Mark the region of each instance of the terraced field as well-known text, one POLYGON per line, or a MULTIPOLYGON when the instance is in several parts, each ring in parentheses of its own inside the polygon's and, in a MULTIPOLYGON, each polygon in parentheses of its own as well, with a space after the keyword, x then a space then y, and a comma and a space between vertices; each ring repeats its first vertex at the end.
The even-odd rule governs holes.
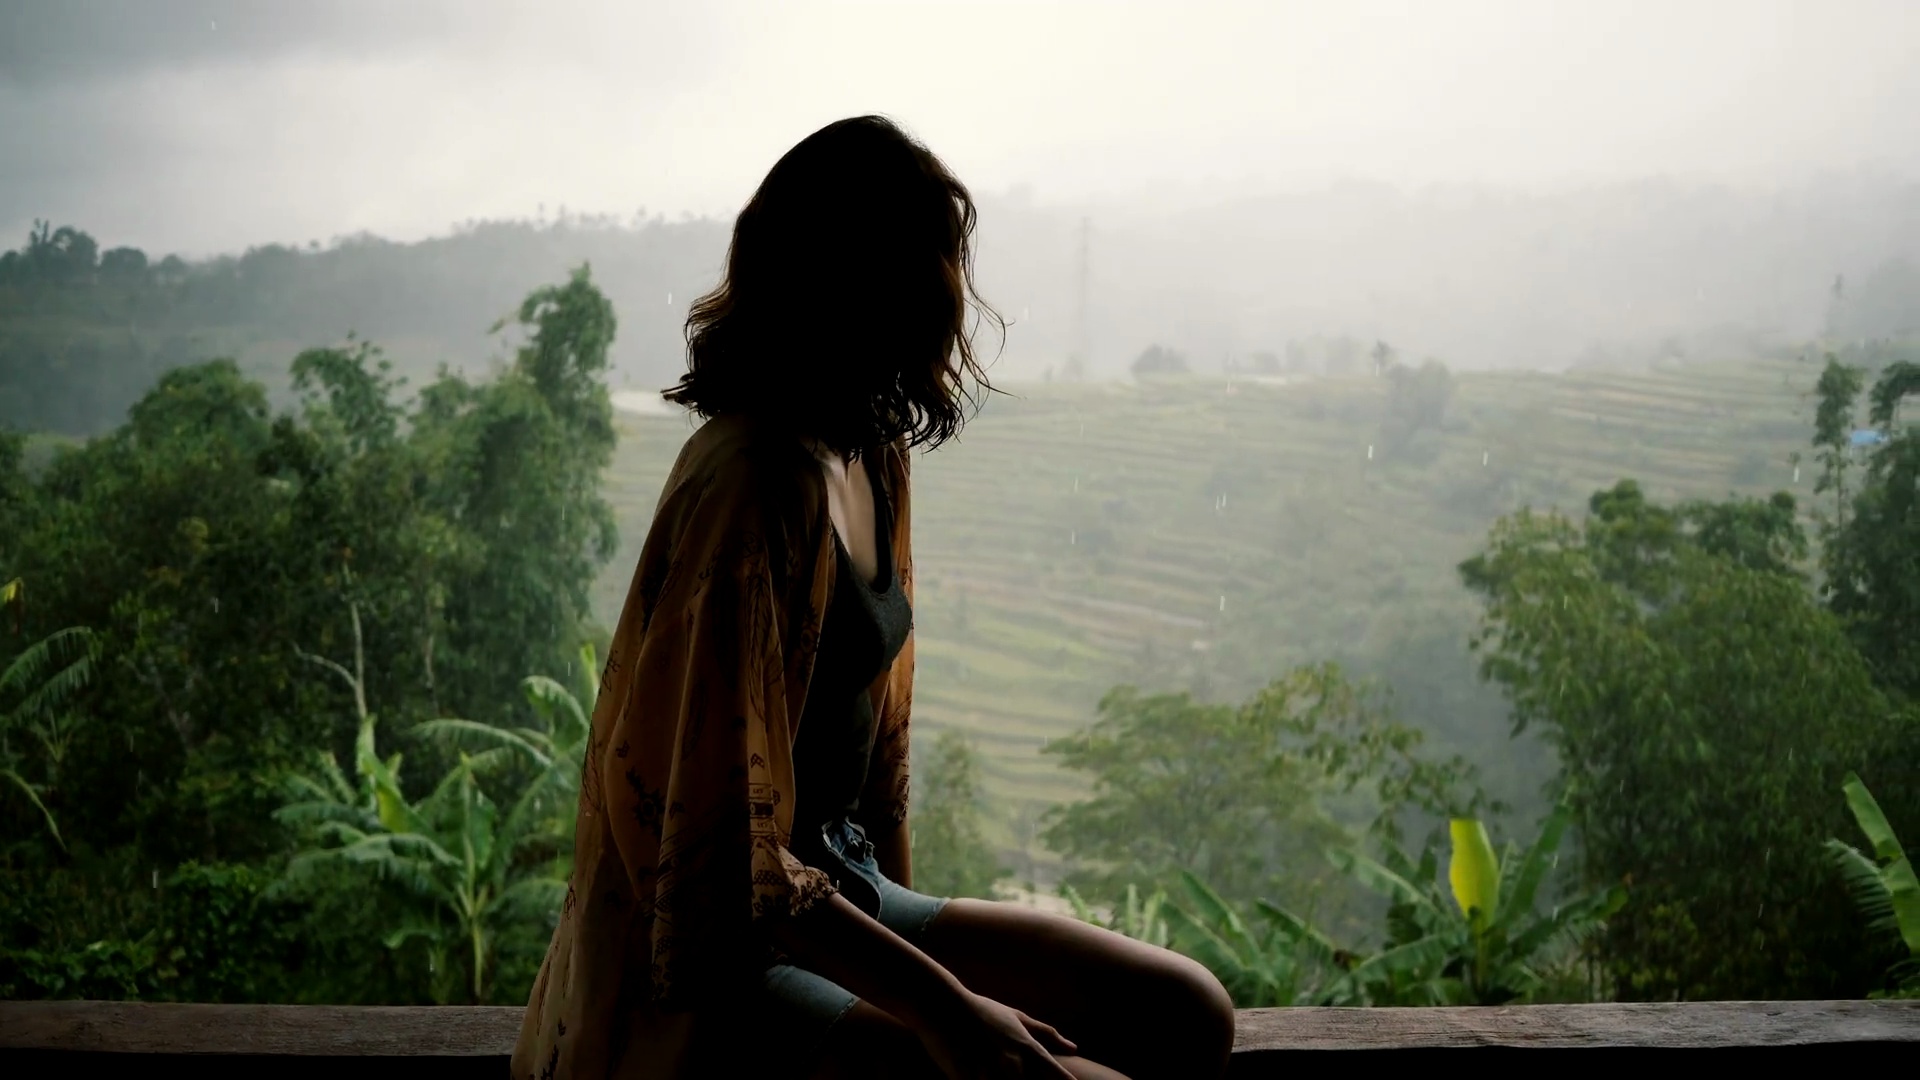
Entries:
MULTIPOLYGON (((1385 454, 1378 435, 1387 389, 1376 378, 1318 378, 1288 383, 1204 380, 1146 385, 1026 385, 993 400, 958 442, 916 461, 915 520, 920 664, 915 713, 922 730, 957 726, 982 750, 998 842, 1031 874, 1036 814, 1082 790, 1039 747, 1088 723, 1103 692, 1123 681, 1233 700, 1296 663, 1336 658, 1392 687, 1401 717, 1425 727, 1438 747, 1468 753, 1500 793, 1525 799, 1551 767, 1538 743, 1509 741, 1499 697, 1478 683, 1464 643, 1478 613, 1453 568, 1477 548, 1495 517, 1525 504, 1578 511, 1591 491, 1632 475, 1656 498, 1760 494, 1783 488, 1811 496, 1812 470, 1797 480, 1787 455, 1807 444, 1811 365, 1747 360, 1633 373, 1460 375, 1445 431, 1425 433, 1397 458, 1385 454)), ((597 613, 609 624, 617 614, 662 478, 691 427, 682 417, 622 414, 623 443, 606 485, 622 521, 623 549, 598 582, 597 613)))

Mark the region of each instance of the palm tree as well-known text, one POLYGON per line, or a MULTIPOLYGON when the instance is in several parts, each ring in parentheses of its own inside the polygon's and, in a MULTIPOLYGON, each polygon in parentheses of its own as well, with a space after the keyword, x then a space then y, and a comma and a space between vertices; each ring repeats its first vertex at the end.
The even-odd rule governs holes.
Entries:
MULTIPOLYGON (((39 811, 52 838, 65 851, 65 842, 43 797, 56 781, 68 744, 82 719, 64 708, 91 678, 97 653, 97 639, 87 627, 72 627, 57 631, 25 649, 0 670, 0 705, 12 701, 0 714, 0 779, 27 799, 39 811), (23 731, 39 742, 46 759, 46 783, 34 783, 23 774, 24 758, 14 745, 15 731, 23 731)), ((25 588, 19 578, 0 585, 0 607, 21 602, 25 588)))

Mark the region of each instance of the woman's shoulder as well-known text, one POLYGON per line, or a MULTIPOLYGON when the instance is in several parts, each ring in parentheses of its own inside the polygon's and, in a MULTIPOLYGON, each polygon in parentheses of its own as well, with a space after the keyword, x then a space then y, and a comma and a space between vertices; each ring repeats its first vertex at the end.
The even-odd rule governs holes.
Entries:
POLYGON ((707 421, 690 436, 669 476, 660 510, 665 514, 673 504, 752 505, 780 513, 811 517, 825 508, 825 482, 815 461, 792 433, 745 416, 723 414, 707 421))

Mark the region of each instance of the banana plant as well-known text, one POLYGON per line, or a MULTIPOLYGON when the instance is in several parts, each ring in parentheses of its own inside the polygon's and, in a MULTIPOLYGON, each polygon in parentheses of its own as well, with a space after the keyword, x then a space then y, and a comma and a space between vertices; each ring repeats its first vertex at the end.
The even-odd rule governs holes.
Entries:
POLYGON ((1170 947, 1170 933, 1166 916, 1167 900, 1164 890, 1157 890, 1143 900, 1136 885, 1128 885, 1124 904, 1114 909, 1109 918, 1102 919, 1071 885, 1061 884, 1060 891, 1081 921, 1108 929, 1127 937, 1162 947, 1170 947))
POLYGON ((1871 856, 1838 839, 1829 839, 1826 843, 1872 930, 1898 935, 1909 954, 1891 972, 1902 996, 1920 993, 1920 881, 1911 861, 1876 800, 1857 775, 1849 771, 1841 785, 1850 810, 1873 850, 1871 856))
MULTIPOLYGON (((43 798, 55 781, 72 736, 82 720, 66 708, 91 678, 98 649, 96 636, 86 627, 71 627, 56 632, 24 649, 0 671, 0 780, 24 797, 41 815, 50 837, 65 851, 65 844, 54 816, 43 798), (38 741, 45 763, 46 783, 31 782, 23 771, 24 757, 14 744, 19 733, 38 741)), ((0 608, 20 603, 25 589, 18 578, 0 585, 0 608)))
POLYGON ((1548 818, 1536 840, 1522 853, 1509 843, 1503 857, 1495 852, 1482 821, 1462 818, 1450 821, 1451 856, 1444 885, 1439 878, 1436 852, 1429 846, 1417 867, 1400 851, 1389 848, 1380 862, 1349 850, 1329 853, 1337 866, 1390 901, 1388 943, 1380 952, 1353 966, 1342 979, 1341 995, 1362 997, 1375 1004, 1501 1004, 1525 998, 1544 985, 1539 966, 1552 950, 1578 944, 1627 902, 1625 888, 1617 886, 1539 912, 1536 903, 1542 883, 1557 864, 1557 851, 1572 814, 1564 801, 1548 818))
MULTIPOLYGON (((557 839, 570 839, 573 822, 572 813, 598 691, 597 674, 599 668, 594 647, 589 642, 579 649, 580 671, 573 691, 549 676, 529 676, 522 680, 522 690, 542 726, 501 727, 463 719, 448 718, 425 721, 414 728, 415 735, 456 744, 489 747, 476 760, 488 766, 497 755, 517 756, 539 770, 538 791, 533 797, 533 810, 544 816, 545 828, 557 839)), ((570 844, 560 845, 570 852, 570 844)))
POLYGON ((529 784, 503 816, 479 785, 477 759, 464 753, 426 798, 409 804, 400 787, 401 754, 382 760, 375 751, 375 716, 364 715, 356 743, 355 778, 350 782, 330 755, 322 755, 320 776, 296 775, 289 781, 293 799, 275 814, 280 821, 305 830, 312 844, 290 860, 286 882, 293 887, 309 886, 343 865, 369 869, 400 903, 400 924, 382 940, 387 949, 397 949, 415 938, 424 940, 435 979, 434 997, 443 1002, 457 995, 468 1004, 487 1001, 497 941, 510 928, 550 919, 564 897, 565 880, 528 868, 519 856, 538 831, 540 783, 529 784), (462 967, 468 979, 456 992, 447 982, 462 967))
POLYGON ((1164 909, 1174 948, 1202 963, 1218 977, 1238 1007, 1251 1008, 1317 1004, 1357 1004, 1342 995, 1337 975, 1349 961, 1348 956, 1305 920, 1263 899, 1254 901, 1254 918, 1248 919, 1192 873, 1182 871, 1181 885, 1189 906, 1168 903, 1164 909))

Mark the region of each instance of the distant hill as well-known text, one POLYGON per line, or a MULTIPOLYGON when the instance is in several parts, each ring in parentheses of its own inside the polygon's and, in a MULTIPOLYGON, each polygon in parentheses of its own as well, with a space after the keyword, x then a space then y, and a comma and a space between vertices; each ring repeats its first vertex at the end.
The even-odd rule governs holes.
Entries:
MULTIPOLYGON (((982 748, 998 841, 1024 869, 1036 814, 1078 789, 1038 748, 1089 723, 1100 694, 1119 682, 1193 690, 1208 698, 1234 700, 1294 664, 1337 658, 1393 687, 1400 717, 1427 730, 1438 749, 1463 752, 1482 767, 1496 792, 1531 812, 1553 762, 1538 741, 1509 739, 1504 700, 1479 682, 1465 642, 1479 612, 1453 568, 1479 546, 1495 517, 1525 504, 1581 514, 1591 492, 1631 475, 1657 499, 1785 491, 1810 499, 1813 470, 1796 475, 1788 455, 1808 445, 1813 364, 1732 357, 1637 372, 1462 374, 1442 428, 1418 433, 1397 457, 1382 452, 1387 380, 1364 377, 1255 382, 1193 379, 1135 387, 1026 384, 991 402, 958 442, 914 462, 919 659, 916 715, 926 728, 961 727, 982 748)), ((606 486, 619 514, 623 548, 598 581, 596 611, 609 625, 616 616, 665 471, 692 427, 684 417, 623 415, 623 440, 606 486)))
MULTIPOLYGON (((1363 353, 1382 340, 1413 361, 1435 355, 1457 370, 1639 365, 1665 358, 1759 352, 1825 332, 1844 338, 1876 338, 1920 331, 1920 184, 1856 177, 1777 191, 1740 191, 1656 181, 1537 193, 1468 188, 1413 191, 1353 182, 1315 191, 1229 199, 1201 209, 1045 205, 1019 195, 982 195, 977 273, 984 294, 1012 323, 1004 344, 989 331, 982 345, 998 376, 1021 382, 1061 376, 1078 343, 1081 224, 1086 220, 1087 375, 1120 379, 1140 352, 1157 344, 1187 355, 1195 372, 1218 374, 1259 354, 1308 357, 1305 369, 1326 372, 1316 341, 1363 353)), ((679 374, 686 303, 718 279, 731 223, 715 219, 616 221, 571 216, 555 222, 483 222, 412 244, 361 236, 324 247, 261 246, 239 255, 189 262, 119 246, 74 227, 43 230, 0 260, 0 422, 82 434, 105 429, 164 368, 218 352, 232 355, 271 383, 298 349, 358 334, 382 344, 404 370, 426 375, 440 362, 480 372, 499 351, 485 330, 533 288, 586 261, 615 305, 621 328, 612 354, 615 388, 657 389, 679 374)), ((840 316, 858 317, 857 296, 840 316)))
POLYGON ((442 363, 478 374, 505 351, 486 335, 494 321, 514 310, 531 289, 562 278, 573 265, 591 263, 597 284, 615 301, 620 326, 612 356, 614 385, 665 386, 679 372, 685 350, 679 334, 688 301, 716 278, 727 231, 709 219, 616 227, 594 222, 481 224, 443 238, 406 245, 365 237, 318 250, 266 245, 239 256, 189 263, 122 248, 99 253, 96 241, 79 230, 61 229, 0 258, 0 423, 83 435, 109 429, 164 369, 216 355, 228 355, 277 390, 293 355, 303 348, 336 343, 351 333, 377 343, 418 382, 442 363))

